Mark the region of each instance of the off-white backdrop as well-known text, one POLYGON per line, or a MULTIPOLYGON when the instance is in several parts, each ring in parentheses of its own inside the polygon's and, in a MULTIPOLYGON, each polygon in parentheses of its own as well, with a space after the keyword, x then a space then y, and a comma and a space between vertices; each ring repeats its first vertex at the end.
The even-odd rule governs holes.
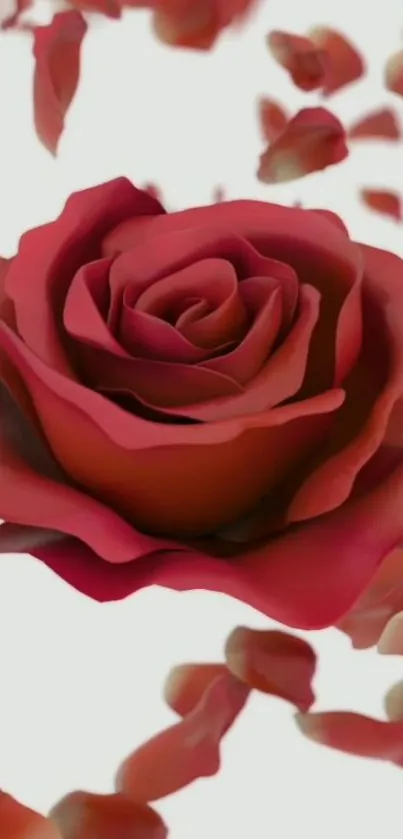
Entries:
MULTIPOLYGON (((393 100, 382 88, 382 68, 388 54, 401 46, 403 15, 400 0, 383 0, 372 7, 349 0, 262 0, 261 11, 238 39, 224 38, 212 54, 198 55, 164 48, 151 39, 147 13, 131 13, 118 23, 96 21, 85 47, 82 82, 56 162, 41 148, 32 131, 31 85, 32 69, 29 38, 14 35, 0 36, 0 253, 12 255, 21 231, 54 217, 71 191, 124 174, 138 183, 158 181, 171 208, 208 202, 216 183, 226 186, 230 198, 251 197, 287 203, 300 198, 307 206, 325 206, 342 214, 354 237, 403 254, 403 228, 363 210, 356 197, 358 185, 403 188, 403 145, 359 144, 346 162, 326 173, 282 187, 259 186, 254 175, 261 145, 256 125, 255 100, 259 92, 278 97, 292 109, 316 102, 315 97, 297 92, 265 51, 264 34, 270 27, 302 31, 318 23, 339 27, 359 43, 371 64, 367 78, 332 99, 331 107, 346 121, 373 107, 393 100)), ((135 746, 174 719, 159 697, 165 672, 176 662, 220 657, 225 635, 238 623, 264 627, 269 623, 254 611, 223 596, 198 592, 178 594, 158 589, 145 591, 117 604, 99 605, 74 592, 35 559, 4 555, 0 559, 0 785, 32 807, 45 811, 58 797, 75 787, 108 792, 116 765, 135 746)), ((402 774, 390 766, 339 755, 305 742, 294 726, 291 709, 282 702, 256 696, 223 746, 222 773, 215 779, 201 781, 159 806, 171 825, 173 839, 185 839, 308 836, 313 839, 394 835, 401 820, 402 774)), ((382 696, 389 685, 403 675, 403 662, 351 651, 348 641, 330 630, 309 636, 322 657, 318 680, 319 708, 354 708, 375 714, 382 713, 382 696)), ((403 102, 395 100, 403 118, 403 102)))

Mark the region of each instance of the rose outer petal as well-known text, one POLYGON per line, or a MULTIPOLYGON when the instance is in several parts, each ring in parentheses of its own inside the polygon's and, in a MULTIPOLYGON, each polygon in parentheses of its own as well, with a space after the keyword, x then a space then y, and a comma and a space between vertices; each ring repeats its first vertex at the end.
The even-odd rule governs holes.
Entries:
POLYGON ((194 551, 167 551, 124 566, 113 565, 115 558, 111 553, 108 562, 102 562, 86 546, 72 542, 36 549, 32 552, 76 588, 101 601, 120 599, 145 586, 159 585, 181 591, 203 589, 221 592, 240 600, 285 625, 308 629, 333 625, 350 610, 370 581, 388 553, 403 541, 403 523, 401 513, 403 502, 403 464, 390 477, 366 495, 305 525, 290 529, 285 535, 244 551, 233 559, 225 559, 194 551))
POLYGON ((34 56, 36 61, 34 79, 34 115, 36 132, 40 140, 52 154, 56 154, 59 140, 64 128, 65 117, 73 99, 79 81, 81 45, 87 30, 87 23, 79 11, 67 11, 56 14, 49 25, 34 27, 34 56))

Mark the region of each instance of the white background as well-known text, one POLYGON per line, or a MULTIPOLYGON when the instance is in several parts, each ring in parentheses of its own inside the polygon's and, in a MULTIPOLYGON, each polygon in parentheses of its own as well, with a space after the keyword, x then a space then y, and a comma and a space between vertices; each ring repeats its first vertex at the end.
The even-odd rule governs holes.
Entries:
MULTIPOLYGON (((367 78, 332 99, 330 106, 346 122, 373 107, 394 101, 403 118, 403 102, 382 90, 382 69, 387 56, 402 45, 403 13, 400 0, 383 0, 372 5, 348 0, 263 0, 261 10, 243 35, 222 39, 214 52, 203 56, 165 48, 151 39, 147 13, 133 12, 117 23, 96 21, 85 47, 82 82, 56 162, 41 148, 33 133, 31 97, 32 65, 29 36, 0 36, 0 254, 12 254, 22 230, 53 218, 71 191, 124 174, 139 184, 156 180, 172 208, 208 202, 215 184, 224 184, 230 197, 252 197, 286 203, 299 199, 308 206, 323 206, 340 212, 354 237, 403 254, 403 227, 366 212, 357 201, 357 185, 403 188, 403 145, 357 144, 348 161, 331 171, 282 187, 259 186, 254 176, 261 145, 256 123, 255 98, 262 93, 282 99, 292 111, 317 100, 296 90, 269 57, 263 41, 269 27, 301 31, 323 23, 341 28, 361 47, 370 65, 367 78)), ((76 787, 109 792, 116 765, 131 749, 175 718, 159 697, 165 673, 175 662, 220 658, 225 635, 238 623, 264 627, 269 623, 252 610, 223 596, 199 592, 180 594, 151 588, 117 604, 99 605, 74 592, 35 559, 2 555, 0 559, 0 786, 44 813, 62 794, 76 787)), ((173 839, 235 839, 304 836, 314 839, 395 835, 401 820, 402 776, 394 766, 342 756, 304 741, 293 723, 291 708, 279 701, 256 696, 223 746, 222 774, 212 780, 201 781, 159 806, 170 823, 173 839)), ((309 635, 322 658, 317 683, 320 708, 350 708, 381 715, 383 693, 392 682, 403 676, 403 662, 351 651, 348 640, 331 630, 309 635)))

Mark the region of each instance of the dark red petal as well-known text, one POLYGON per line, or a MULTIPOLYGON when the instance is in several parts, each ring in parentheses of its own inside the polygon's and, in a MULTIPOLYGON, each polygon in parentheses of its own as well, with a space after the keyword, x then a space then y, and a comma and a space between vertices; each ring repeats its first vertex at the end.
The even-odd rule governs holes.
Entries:
POLYGON ((397 140, 401 139, 402 135, 400 124, 396 112, 392 109, 388 107, 384 107, 368 114, 354 123, 348 131, 348 138, 353 140, 374 139, 382 139, 397 140))
POLYGON ((313 172, 320 171, 345 159, 348 154, 343 126, 337 118, 324 108, 306 108, 297 113, 288 123, 285 129, 261 156, 257 177, 264 183, 277 183, 297 179, 313 172))
POLYGON ((327 96, 338 91, 343 87, 359 79, 367 71, 363 58, 351 42, 342 34, 332 29, 324 27, 318 27, 309 32, 309 36, 318 49, 324 50, 327 58, 326 71, 323 89, 323 94, 327 96))
POLYGON ((319 743, 352 755, 389 761, 399 766, 403 766, 403 721, 387 722, 371 718, 357 713, 345 711, 335 711, 312 714, 303 714, 297 715, 297 722, 302 733, 312 740, 319 743))
POLYGON ((400 51, 392 55, 387 62, 385 69, 385 85, 387 89, 403 97, 403 50, 400 51))
POLYGON ((398 193, 387 190, 369 189, 360 189, 360 195, 361 199, 367 207, 383 215, 389 216, 396 221, 402 221, 402 201, 401 197, 398 193))
POLYGON ((228 668, 235 676, 249 687, 265 693, 283 698, 292 703, 302 711, 307 711, 315 700, 311 684, 315 673, 316 663, 316 655, 311 646, 303 639, 275 630, 255 630, 238 626, 227 639, 225 651, 228 668))
MULTIPOLYGON (((120 794, 103 795, 80 791, 76 791, 67 795, 56 804, 51 810, 50 817, 60 830, 63 839, 167 839, 168 834, 166 826, 159 815, 151 808, 142 803, 138 804, 127 796, 120 794)), ((38 835, 38 839, 43 837, 38 835)))
POLYGON ((264 97, 258 101, 258 110, 260 127, 263 138, 268 144, 274 142, 277 138, 285 129, 289 120, 289 116, 283 106, 271 99, 264 97))
POLYGON ((217 663, 191 663, 179 665, 173 668, 168 675, 164 687, 164 698, 167 704, 178 714, 183 717, 188 715, 195 707, 199 703, 210 684, 219 676, 224 676, 227 672, 227 668, 225 664, 217 663))
POLYGON ((23 805, 6 793, 0 791, 0 831, 1 839, 62 839, 57 827, 49 820, 38 813, 23 805))
POLYGON ((161 732, 133 752, 123 763, 117 773, 116 788, 137 801, 154 801, 173 793, 202 777, 206 777, 216 774, 220 766, 220 741, 243 708, 249 693, 248 689, 228 673, 217 678, 211 683, 194 709, 180 721, 173 726, 161 732))
POLYGON ((290 74, 292 79, 296 86, 305 91, 315 90, 323 86, 325 77, 327 56, 323 49, 319 48, 307 37, 276 30, 269 33, 267 37, 267 43, 272 55, 280 65, 284 67, 290 74))
POLYGON ((36 132, 40 140, 52 154, 56 154, 59 140, 64 128, 65 118, 76 91, 79 80, 80 68, 80 53, 81 45, 87 29, 87 25, 81 13, 76 10, 57 13, 49 25, 36 27, 34 31, 34 53, 35 61, 34 86, 34 115, 36 132))

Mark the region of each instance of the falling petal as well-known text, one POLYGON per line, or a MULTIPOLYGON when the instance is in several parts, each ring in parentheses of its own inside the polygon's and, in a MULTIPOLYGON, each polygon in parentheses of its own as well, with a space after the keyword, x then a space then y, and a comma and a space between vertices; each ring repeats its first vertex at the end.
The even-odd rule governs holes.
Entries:
POLYGON ((387 190, 363 189, 360 192, 361 199, 365 203, 367 207, 379 213, 390 217, 397 221, 402 220, 402 214, 401 199, 399 195, 393 192, 387 190))
POLYGON ((61 839, 58 829, 52 822, 40 814, 21 804, 9 795, 0 790, 0 833, 1 839, 61 839))
POLYGON ((329 96, 347 85, 352 83, 360 78, 366 70, 363 58, 350 41, 340 33, 327 27, 318 27, 309 32, 309 37, 316 47, 325 51, 327 57, 326 74, 322 91, 325 96, 329 96))
POLYGON ((209 686, 196 707, 183 719, 171 727, 161 732, 136 750, 125 760, 118 771, 116 779, 116 789, 141 802, 154 801, 173 793, 200 778, 215 775, 220 767, 220 741, 228 729, 233 723, 245 704, 249 691, 228 673, 219 677, 209 686))
POLYGON ((163 43, 174 46, 202 50, 210 49, 223 29, 231 25, 243 22, 256 4, 256 0, 208 0, 164 0, 160 3, 150 3, 154 8, 153 26, 156 35, 163 43))
POLYGON ((52 154, 56 154, 58 143, 64 128, 65 117, 73 99, 79 81, 80 65, 80 48, 88 26, 79 11, 68 11, 57 14, 49 25, 37 27, 34 32, 34 55, 36 63, 34 77, 34 114, 36 131, 40 140, 52 154))
POLYGON ((403 97, 403 50, 400 51, 392 55, 387 62, 385 69, 385 85, 388 90, 397 94, 403 97))
POLYGON ((103 795, 80 791, 76 791, 67 795, 53 807, 50 816, 61 832, 63 839, 113 839, 166 839, 168 832, 160 816, 151 808, 143 804, 138 804, 126 796, 119 794, 103 795))
POLYGON ((307 711, 315 699, 311 684, 315 673, 316 661, 315 653, 308 643, 302 639, 280 631, 272 630, 262 631, 239 627, 230 634, 226 644, 226 658, 228 667, 233 674, 251 688, 286 699, 301 710, 307 711))
POLYGON ((268 98, 262 97, 258 103, 260 128, 264 140, 268 143, 274 142, 277 138, 286 128, 289 118, 284 108, 278 103, 268 98))
POLYGON ((348 131, 348 136, 350 140, 377 139, 400 140, 402 136, 399 122, 396 114, 391 108, 385 107, 371 113, 357 121, 348 131))
POLYGON ((313 91, 323 86, 325 78, 327 59, 326 54, 322 48, 318 48, 309 38, 277 30, 269 33, 267 40, 268 47, 274 59, 288 71, 295 85, 305 91, 313 91))
POLYGON ((336 711, 311 714, 297 714, 296 719, 299 728, 305 736, 321 744, 352 755, 389 761, 403 767, 403 721, 388 722, 371 718, 357 713, 345 711, 336 711))
POLYGON ((379 639, 377 647, 379 653, 390 655, 403 655, 403 611, 393 616, 384 629, 379 639))
POLYGON ((168 675, 164 688, 164 697, 165 701, 169 707, 182 717, 187 716, 195 707, 199 703, 207 689, 218 676, 224 676, 227 672, 227 668, 225 664, 215 663, 196 663, 194 664, 184 664, 173 668, 168 675))
POLYGON ((343 126, 337 118, 324 108, 307 108, 300 111, 289 122, 286 128, 261 156, 257 177, 264 183, 276 183, 288 181, 299 178, 314 172, 322 170, 345 159, 348 153, 343 126))
POLYGON ((384 700, 384 706, 386 714, 389 720, 394 721, 398 721, 403 720, 403 682, 399 682, 391 687, 387 693, 384 700))
POLYGON ((4 19, 0 22, 0 29, 5 30, 15 28, 19 23, 20 17, 30 8, 32 4, 32 0, 15 0, 14 4, 15 6, 14 11, 4 19))

